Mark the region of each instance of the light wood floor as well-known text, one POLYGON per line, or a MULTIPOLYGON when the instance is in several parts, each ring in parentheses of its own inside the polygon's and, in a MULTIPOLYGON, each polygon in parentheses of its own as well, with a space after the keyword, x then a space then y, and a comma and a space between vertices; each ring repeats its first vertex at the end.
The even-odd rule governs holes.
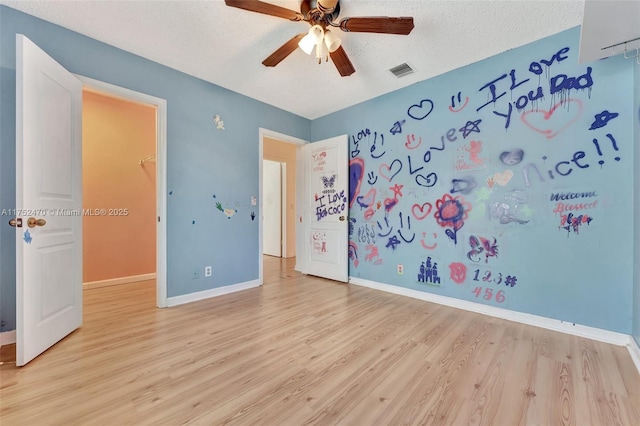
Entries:
POLYGON ((317 424, 389 425, 403 424, 572 425, 640 425, 640 378, 627 349, 372 290, 301 275, 292 271, 293 261, 265 257, 265 286, 254 289, 163 310, 154 308, 154 282, 85 290, 85 325, 22 369, 8 363, 0 366, 0 425, 152 424, 157 425, 197 424, 288 425, 317 424))

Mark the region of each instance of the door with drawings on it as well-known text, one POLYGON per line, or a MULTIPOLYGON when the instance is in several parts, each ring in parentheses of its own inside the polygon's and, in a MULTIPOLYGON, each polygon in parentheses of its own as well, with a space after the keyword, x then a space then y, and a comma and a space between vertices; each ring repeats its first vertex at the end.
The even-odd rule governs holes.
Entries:
POLYGON ((304 273, 343 282, 348 282, 348 210, 349 206, 348 195, 348 139, 347 134, 302 146, 305 165, 305 213, 303 218, 306 243, 304 273))

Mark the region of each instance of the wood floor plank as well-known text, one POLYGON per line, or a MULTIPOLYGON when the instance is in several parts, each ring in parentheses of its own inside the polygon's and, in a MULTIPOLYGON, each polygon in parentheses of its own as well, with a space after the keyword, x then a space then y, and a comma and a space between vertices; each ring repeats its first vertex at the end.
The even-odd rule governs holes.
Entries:
POLYGON ((264 286, 167 309, 155 309, 155 283, 151 281, 85 290, 83 326, 21 369, 15 366, 15 345, 0 349, 0 425, 220 425, 397 425, 401 424, 576 425, 640 425, 640 377, 626 349, 581 338, 374 290, 302 275, 292 270, 296 260, 266 257, 264 286))

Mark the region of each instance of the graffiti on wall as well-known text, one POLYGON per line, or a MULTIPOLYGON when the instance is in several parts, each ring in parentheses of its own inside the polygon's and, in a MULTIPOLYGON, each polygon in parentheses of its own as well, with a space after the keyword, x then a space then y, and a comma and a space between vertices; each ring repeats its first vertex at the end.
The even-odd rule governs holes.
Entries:
POLYGON ((466 281, 467 273, 467 266, 460 262, 453 262, 449 264, 450 272, 450 279, 457 284, 461 284, 466 281))
POLYGON ((569 192, 555 192, 550 195, 550 200, 553 204, 553 212, 559 219, 558 229, 566 231, 567 236, 580 234, 580 230, 586 225, 590 225, 593 220, 593 210, 598 207, 598 194, 596 190, 591 191, 569 192))
POLYGON ((483 260, 487 264, 490 257, 498 257, 498 248, 497 239, 493 237, 486 238, 481 236, 470 235, 469 240, 469 245, 470 249, 467 253, 467 259, 476 263, 483 260))
POLYGON ((441 278, 438 274, 437 262, 433 261, 431 257, 427 257, 425 261, 422 261, 419 267, 419 271, 417 275, 417 282, 435 285, 441 285, 441 278))
POLYGON ((514 223, 522 225, 527 224, 529 220, 522 217, 530 211, 526 208, 527 200, 527 194, 523 191, 515 190, 503 196, 503 200, 492 202, 490 206, 490 218, 498 220, 500 224, 505 224, 514 223))
POLYGON ((490 159, 481 157, 481 153, 483 149, 483 142, 480 140, 471 140, 469 143, 457 148, 456 151, 456 158, 455 171, 467 171, 485 167, 490 159))
POLYGON ((441 198, 436 201, 436 209, 434 216, 438 224, 445 229, 445 234, 457 245, 457 233, 464 225, 465 220, 468 218, 468 215, 471 210, 471 204, 465 201, 462 196, 452 196, 449 194, 444 194, 441 198))
POLYGON ((591 233, 602 202, 594 189, 592 196, 577 199, 571 186, 596 179, 590 176, 624 165, 626 139, 618 136, 625 114, 613 104, 598 105, 605 81, 598 64, 584 66, 575 64, 576 48, 558 43, 554 48, 514 60, 501 68, 497 66, 474 81, 471 73, 462 85, 442 88, 425 84, 423 93, 388 107, 382 120, 376 114, 376 123, 359 123, 349 137, 350 167, 349 214, 358 218, 352 233, 352 265, 360 247, 359 273, 370 271, 370 279, 392 275, 385 280, 407 280, 395 274, 395 265, 403 263, 419 249, 421 255, 415 276, 419 283, 440 286, 442 279, 437 270, 439 265, 448 265, 449 271, 445 278, 471 292, 469 299, 500 304, 519 293, 518 278, 512 273, 506 273, 526 252, 516 235, 529 235, 542 225, 586 239, 591 233), (472 227, 474 231, 461 236, 459 230, 472 227))
POLYGON ((580 230, 583 225, 590 225, 594 218, 586 214, 574 215, 573 213, 569 213, 565 215, 561 215, 559 229, 564 229, 567 233, 567 237, 573 234, 575 235, 580 234, 580 230))

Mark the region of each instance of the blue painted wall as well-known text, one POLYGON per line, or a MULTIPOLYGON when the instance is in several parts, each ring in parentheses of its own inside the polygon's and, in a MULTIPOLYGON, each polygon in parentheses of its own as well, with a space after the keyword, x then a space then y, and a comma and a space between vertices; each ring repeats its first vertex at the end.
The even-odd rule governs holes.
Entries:
POLYGON ((629 334, 632 329, 633 254, 633 124, 636 120, 633 94, 634 76, 632 63, 619 57, 578 66, 578 27, 312 121, 312 141, 347 133, 350 140, 351 209, 350 276, 629 334), (403 275, 396 273, 398 264, 405 266, 403 275))
MULTIPOLYGON (((634 78, 634 144, 634 165, 634 211, 634 277, 633 330, 632 334, 639 346, 640 344, 640 64, 634 64, 635 75, 634 78)), ((628 61, 633 63, 633 60, 628 61)))
MULTIPOLYGON (((310 136, 310 121, 303 118, 203 81, 97 41, 6 7, 0 7, 0 208, 15 209, 15 33, 24 34, 72 72, 168 100, 168 171, 168 233, 167 238, 168 260, 168 297, 175 296, 258 279, 258 221, 251 218, 251 212, 259 214, 256 207, 250 205, 251 196, 258 196, 258 169, 259 165, 258 128, 262 127, 308 140, 310 136), (226 130, 218 131, 212 119, 215 114, 221 115, 226 130), (214 278, 203 278, 202 272, 205 265, 213 265, 214 278), (200 279, 191 279, 191 273, 194 267, 201 271, 200 279), (234 215, 228 219, 225 210, 234 215)), ((14 230, 4 225, 0 227, 0 299, 1 317, 5 324, 1 331, 15 329, 15 267, 14 230)))

